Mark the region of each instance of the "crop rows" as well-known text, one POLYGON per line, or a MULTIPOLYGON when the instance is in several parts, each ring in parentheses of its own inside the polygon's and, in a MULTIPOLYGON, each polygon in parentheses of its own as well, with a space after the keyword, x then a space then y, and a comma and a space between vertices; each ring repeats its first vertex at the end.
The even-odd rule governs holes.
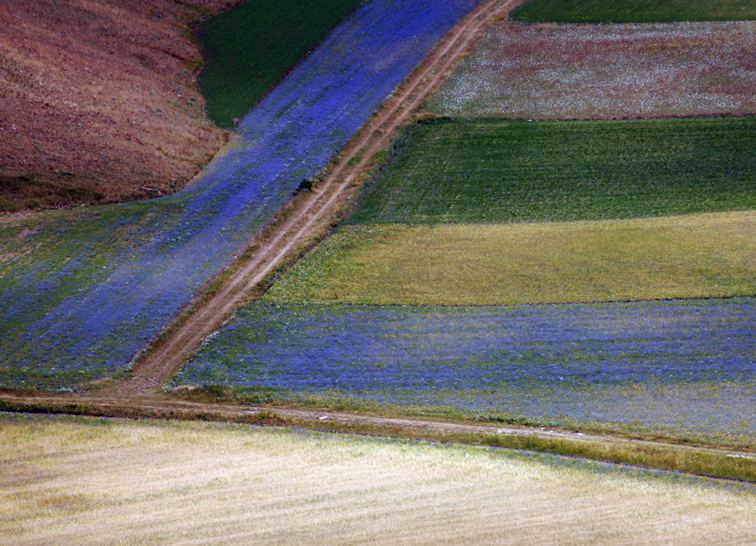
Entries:
POLYGON ((304 179, 314 177, 440 38, 475 5, 474 1, 447 2, 380 0, 365 5, 344 22, 241 122, 235 141, 182 193, 156 201, 22 218, 11 218, 4 226, 0 284, 0 357, 3 386, 56 388, 62 385, 72 386, 123 369, 143 346, 160 332, 201 287, 239 252, 304 179))
POLYGON ((174 384, 221 384, 298 399, 310 397, 334 401, 365 400, 389 404, 451 409, 472 414, 505 417, 526 415, 531 419, 548 423, 593 422, 681 435, 696 435, 753 441, 756 437, 756 414, 748 400, 756 393, 753 325, 756 315, 754 299, 725 299, 626 304, 490 307, 327 305, 286 305, 252 304, 242 311, 175 377, 174 384))
POLYGON ((415 125, 358 205, 348 223, 485 223, 592 220, 659 216, 731 210, 747 210, 756 207, 756 155, 756 117, 578 122, 543 122, 441 119, 415 125))

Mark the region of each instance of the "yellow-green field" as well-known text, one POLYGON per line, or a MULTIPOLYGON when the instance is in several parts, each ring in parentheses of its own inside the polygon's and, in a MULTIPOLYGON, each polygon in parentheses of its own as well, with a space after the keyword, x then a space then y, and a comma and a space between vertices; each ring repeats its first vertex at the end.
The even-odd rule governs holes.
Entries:
POLYGON ((440 445, 202 423, 173 423, 95 420, 0 415, 0 544, 26 545, 197 544, 498 544, 602 544, 748 544, 756 542, 756 490, 750 486, 491 449, 440 445))
POLYGON ((743 296, 756 294, 756 212, 748 211, 647 219, 562 223, 412 226, 402 225, 359 225, 342 228, 271 287, 264 300, 274 302, 325 302, 391 304, 523 304, 743 296))

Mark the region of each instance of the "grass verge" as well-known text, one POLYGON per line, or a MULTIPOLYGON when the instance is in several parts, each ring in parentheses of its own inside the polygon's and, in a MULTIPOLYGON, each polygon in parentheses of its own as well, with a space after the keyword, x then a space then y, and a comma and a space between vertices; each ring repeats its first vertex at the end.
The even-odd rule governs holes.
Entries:
POLYGON ((581 436, 550 438, 523 427, 514 433, 505 433, 493 427, 489 433, 423 425, 412 426, 410 421, 397 424, 387 419, 386 423, 333 419, 314 412, 311 417, 283 417, 277 413, 275 407, 264 408, 260 411, 239 413, 239 406, 229 403, 188 410, 179 406, 162 406, 153 402, 141 406, 137 404, 104 404, 93 401, 51 400, 25 400, 17 399, 0 399, 0 411, 128 418, 211 421, 273 426, 282 426, 321 431, 483 446, 532 451, 683 473, 688 474, 756 483, 756 459, 747 451, 737 452, 721 451, 702 446, 628 440, 619 438, 581 436))

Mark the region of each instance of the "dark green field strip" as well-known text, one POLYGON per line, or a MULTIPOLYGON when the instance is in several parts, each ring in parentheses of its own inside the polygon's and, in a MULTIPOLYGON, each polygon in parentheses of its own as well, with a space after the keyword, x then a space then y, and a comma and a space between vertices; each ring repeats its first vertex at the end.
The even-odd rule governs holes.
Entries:
POLYGON ((533 23, 538 22, 591 23, 603 22, 626 23, 690 21, 756 20, 756 0, 713 0, 709 1, 691 0, 557 0, 532 0, 512 13, 512 18, 518 21, 533 23))
POLYGON ((207 101, 207 115, 219 125, 227 128, 233 126, 233 119, 241 117, 336 25, 365 1, 363 0, 253 0, 209 20, 200 27, 197 34, 207 66, 198 76, 198 83, 207 101))
POLYGON ((486 120, 438 120, 416 124, 401 138, 396 150, 361 199, 348 223, 490 223, 622 219, 750 209, 756 208, 756 117, 574 122, 526 122, 486 120))

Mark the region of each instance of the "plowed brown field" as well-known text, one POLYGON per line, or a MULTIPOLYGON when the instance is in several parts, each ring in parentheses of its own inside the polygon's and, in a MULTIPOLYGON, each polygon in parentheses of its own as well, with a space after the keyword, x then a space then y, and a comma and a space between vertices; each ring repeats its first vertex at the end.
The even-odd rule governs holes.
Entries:
POLYGON ((106 202, 154 196, 178 190, 204 166, 226 141, 226 132, 208 123, 203 113, 203 100, 192 81, 202 58, 191 36, 191 26, 206 16, 242 0, 33 0, 5 0, 0 3, 0 192, 0 212, 30 208, 57 206, 82 202, 106 202))

